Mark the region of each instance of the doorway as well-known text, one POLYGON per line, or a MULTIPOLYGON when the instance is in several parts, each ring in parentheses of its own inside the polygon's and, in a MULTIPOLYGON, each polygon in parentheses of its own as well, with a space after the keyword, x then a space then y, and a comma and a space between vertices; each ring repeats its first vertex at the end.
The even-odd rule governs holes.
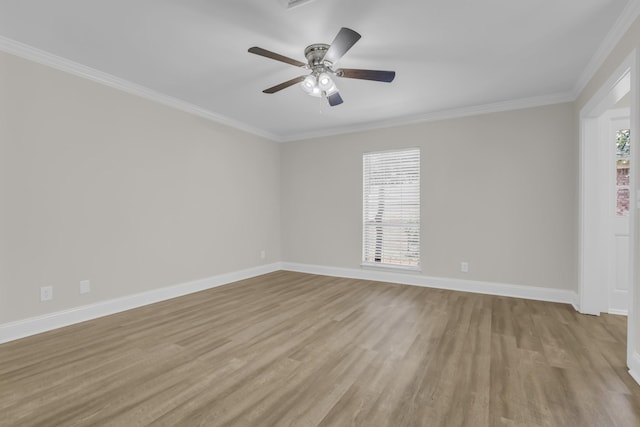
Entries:
POLYGON ((638 145, 632 142, 638 140, 634 129, 638 123, 638 73, 637 54, 634 50, 580 112, 580 147, 579 256, 579 311, 584 314, 599 315, 603 313, 628 314, 627 349, 627 363, 630 368, 634 367, 636 333, 634 310, 634 290, 637 280, 637 257, 638 253, 637 218, 638 199, 637 194, 637 173, 638 145), (617 158, 618 132, 630 128, 630 150, 625 158, 617 158), (623 169, 626 161, 631 168, 623 169))

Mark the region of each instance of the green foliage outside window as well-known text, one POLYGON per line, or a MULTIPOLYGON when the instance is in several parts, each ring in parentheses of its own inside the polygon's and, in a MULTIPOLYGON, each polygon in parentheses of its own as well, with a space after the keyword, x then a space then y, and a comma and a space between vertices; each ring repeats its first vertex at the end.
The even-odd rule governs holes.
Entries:
POLYGON ((630 130, 628 129, 617 130, 616 142, 617 148, 617 156, 622 157, 626 157, 630 155, 630 130))

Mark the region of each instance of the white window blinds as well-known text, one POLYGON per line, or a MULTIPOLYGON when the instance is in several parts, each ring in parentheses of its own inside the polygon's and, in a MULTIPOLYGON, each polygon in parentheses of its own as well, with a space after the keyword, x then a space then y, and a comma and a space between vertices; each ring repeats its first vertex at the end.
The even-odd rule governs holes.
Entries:
POLYGON ((365 153, 363 155, 363 265, 392 266, 417 269, 420 257, 420 151, 417 147, 410 149, 365 153))

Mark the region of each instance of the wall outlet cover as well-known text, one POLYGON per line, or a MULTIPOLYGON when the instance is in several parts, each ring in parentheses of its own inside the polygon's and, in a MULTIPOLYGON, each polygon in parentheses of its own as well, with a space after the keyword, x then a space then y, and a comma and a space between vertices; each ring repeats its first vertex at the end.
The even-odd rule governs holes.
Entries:
POLYGON ((53 287, 51 286, 45 286, 40 288, 40 301, 48 301, 53 299, 53 287))
POLYGON ((84 280, 80 281, 80 294, 83 294, 88 293, 91 291, 90 282, 89 280, 84 280))

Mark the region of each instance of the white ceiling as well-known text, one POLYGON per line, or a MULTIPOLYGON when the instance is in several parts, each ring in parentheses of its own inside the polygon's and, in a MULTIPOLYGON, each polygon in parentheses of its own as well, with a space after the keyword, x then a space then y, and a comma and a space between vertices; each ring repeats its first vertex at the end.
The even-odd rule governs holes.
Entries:
POLYGON ((290 140, 416 120, 503 103, 541 104, 572 99, 597 55, 615 30, 616 19, 622 21, 639 0, 323 0, 314 0, 288 10, 285 0, 0 0, 0 36, 6 45, 34 48, 60 58, 112 75, 122 86, 142 87, 201 114, 277 140, 290 140), (305 62, 303 49, 311 43, 330 43, 341 27, 353 28, 363 37, 339 62, 345 68, 396 70, 396 79, 391 84, 350 79, 336 80, 345 104, 330 108, 324 100, 308 96, 296 85, 270 96, 261 90, 306 73, 303 69, 248 53, 246 49, 255 45, 305 62))

